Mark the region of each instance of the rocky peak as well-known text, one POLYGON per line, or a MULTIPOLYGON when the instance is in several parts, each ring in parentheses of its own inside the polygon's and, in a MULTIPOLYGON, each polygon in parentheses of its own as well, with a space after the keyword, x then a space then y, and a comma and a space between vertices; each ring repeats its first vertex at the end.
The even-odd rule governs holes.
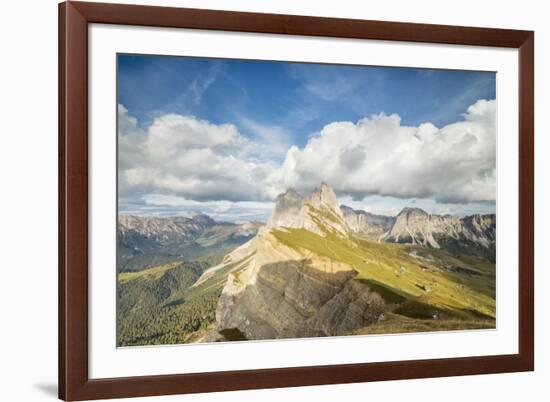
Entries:
POLYGON ((268 228, 282 227, 291 228, 302 228, 324 236, 327 229, 334 230, 344 236, 348 231, 347 227, 334 190, 327 183, 322 183, 320 187, 307 197, 303 197, 291 188, 278 196, 276 200, 275 210, 268 224, 268 228))
POLYGON ((429 217, 429 214, 425 211, 419 208, 405 207, 404 207, 398 215, 398 217, 404 217, 408 218, 413 217, 420 217, 425 218, 429 217))
POLYGON ((216 224, 216 221, 209 216, 205 214, 198 212, 189 216, 189 218, 192 222, 206 226, 212 226, 216 224))
POLYGON ((307 201, 314 207, 318 209, 326 209, 331 211, 338 215, 338 216, 343 217, 342 211, 339 206, 338 200, 334 191, 329 185, 323 182, 318 190, 317 188, 309 197, 307 201))
POLYGON ((294 190, 291 188, 285 192, 277 196, 276 201, 275 210, 284 211, 288 209, 295 208, 300 208, 303 202, 303 198, 294 190))
POLYGON ((288 189, 285 193, 279 194, 276 199, 275 208, 268 224, 271 227, 283 227, 298 228, 302 226, 303 218, 303 199, 297 192, 292 189, 288 189))
POLYGON ((483 215, 477 214, 475 215, 467 216, 461 219, 461 222, 464 228, 464 232, 467 233, 470 238, 480 243, 486 247, 495 242, 496 238, 496 214, 491 214, 483 215))
POLYGON ((374 214, 361 210, 355 210, 345 205, 341 205, 340 208, 343 214, 345 220, 349 228, 354 232, 361 235, 378 239, 382 235, 390 230, 395 220, 395 217, 374 214))
POLYGON ((386 236, 388 239, 392 239, 396 242, 402 242, 430 246, 434 248, 441 248, 433 234, 445 231, 444 227, 446 218, 438 216, 432 216, 425 211, 419 208, 413 208, 405 207, 397 216, 395 222, 390 231, 386 236))
POLYGON ((467 244, 481 246, 487 249, 492 249, 495 240, 496 222, 495 215, 474 215, 461 218, 449 215, 432 215, 419 208, 404 208, 398 215, 390 231, 384 235, 385 239, 390 241, 415 244, 439 248, 444 244, 447 248, 450 244, 454 249, 464 248, 467 244))
POLYGON ((496 215, 494 214, 488 214, 484 215, 478 214, 474 214, 476 215, 467 216, 463 218, 465 222, 467 222, 480 228, 484 228, 496 225, 496 215))

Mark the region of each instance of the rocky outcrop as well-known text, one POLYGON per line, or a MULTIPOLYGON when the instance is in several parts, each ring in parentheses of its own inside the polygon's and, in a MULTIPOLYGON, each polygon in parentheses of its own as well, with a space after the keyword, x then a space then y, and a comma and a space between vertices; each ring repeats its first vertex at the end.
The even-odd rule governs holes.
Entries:
POLYGON ((477 215, 467 216, 461 219, 464 230, 461 232, 466 239, 477 242, 487 247, 494 243, 496 240, 496 215, 492 214, 484 215, 477 215))
POLYGON ((385 240, 403 243, 407 243, 438 248, 445 246, 460 247, 461 245, 468 246, 472 245, 488 249, 494 247, 496 232, 496 215, 474 215, 461 218, 448 215, 432 215, 418 208, 404 208, 396 218, 391 230, 384 236, 385 240))
POLYGON ((291 189, 278 197, 273 215, 267 225, 259 231, 255 238, 228 255, 221 264, 206 271, 197 283, 202 283, 206 277, 222 269, 229 269, 227 280, 218 303, 216 313, 217 327, 215 332, 204 339, 211 340, 269 339, 339 335, 376 322, 386 307, 383 299, 365 284, 354 279, 357 273, 352 266, 317 254, 311 251, 281 243, 273 233, 274 230, 304 229, 322 236, 337 235, 347 240, 350 232, 335 194, 331 187, 324 183, 308 197, 302 197, 291 189))
POLYGON ((332 274, 310 266, 311 259, 268 264, 259 271, 254 284, 237 293, 225 291, 221 295, 217 310, 218 332, 229 340, 238 333, 245 339, 268 339, 338 335, 370 324, 376 321, 384 309, 384 303, 378 295, 370 291, 368 287, 352 279, 357 274, 353 271, 342 271, 332 274))
POLYGON ((308 203, 315 208, 321 210, 327 210, 331 211, 342 219, 343 215, 339 205, 336 195, 332 188, 327 183, 322 183, 319 189, 315 191, 306 199, 306 203, 308 203))
POLYGON ((359 210, 355 210, 342 204, 341 209, 346 223, 350 230, 357 234, 362 235, 367 237, 378 238, 390 230, 395 221, 395 217, 372 214, 368 212, 359 210))
POLYGON ((304 206, 304 198, 291 188, 284 193, 277 196, 274 211, 271 218, 268 222, 268 227, 276 227, 299 228, 303 227, 304 215, 305 215, 304 206))
POLYGON ((268 232, 255 237, 256 247, 254 256, 246 266, 230 274, 219 300, 216 313, 217 325, 216 332, 226 340, 253 339, 271 339, 338 335, 370 324, 376 321, 385 309, 385 303, 379 295, 372 291, 364 284, 353 279, 358 274, 351 266, 311 253, 300 253, 281 244, 268 232))
POLYGON ((334 232, 342 236, 346 236, 349 231, 335 193, 331 187, 326 183, 322 183, 319 189, 315 190, 309 197, 303 197, 291 189, 282 194, 277 197, 274 212, 267 224, 267 229, 280 228, 298 228, 307 230, 322 236, 325 236, 329 232, 334 232))

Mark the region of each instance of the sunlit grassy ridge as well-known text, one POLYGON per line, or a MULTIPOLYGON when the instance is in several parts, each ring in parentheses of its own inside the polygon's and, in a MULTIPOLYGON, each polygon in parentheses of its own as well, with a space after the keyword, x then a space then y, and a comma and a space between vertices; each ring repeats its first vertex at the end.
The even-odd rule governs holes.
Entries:
POLYGON ((273 234, 282 243, 292 248, 310 250, 317 254, 351 265, 358 273, 356 280, 364 281, 391 303, 401 303, 397 309, 400 314, 417 318, 428 318, 435 313, 463 320, 495 317, 494 264, 477 257, 454 256, 442 250, 423 249, 415 246, 372 242, 351 236, 345 237, 337 234, 326 228, 324 237, 303 229, 274 230, 273 234))
POLYGON ((140 271, 132 272, 123 272, 118 274, 118 281, 122 283, 139 278, 155 279, 159 279, 167 270, 173 269, 181 265, 181 261, 178 261, 170 263, 161 265, 151 268, 140 271))
POLYGON ((414 319, 398 314, 388 313, 384 321, 375 325, 368 326, 349 333, 349 335, 393 334, 411 332, 426 332, 474 329, 489 329, 494 328, 494 320, 472 320, 456 319, 444 320, 422 319, 414 319))
POLYGON ((338 224, 346 224, 338 216, 334 214, 334 212, 328 209, 322 208, 324 209, 319 209, 308 203, 304 205, 309 209, 308 213, 311 219, 319 221, 319 216, 323 218, 338 224))

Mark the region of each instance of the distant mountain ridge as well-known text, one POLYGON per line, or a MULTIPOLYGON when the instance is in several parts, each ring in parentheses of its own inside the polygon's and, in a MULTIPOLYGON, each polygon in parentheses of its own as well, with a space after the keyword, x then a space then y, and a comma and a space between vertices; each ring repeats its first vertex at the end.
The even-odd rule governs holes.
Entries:
POLYGON ((244 243, 254 236, 263 223, 253 221, 239 224, 227 222, 218 222, 207 215, 201 213, 190 216, 161 217, 149 216, 119 215, 117 233, 117 265, 119 271, 140 270, 158 263, 164 263, 182 258, 193 259, 215 254, 226 253, 244 243))
POLYGON ((434 248, 443 248, 466 251, 475 254, 482 254, 494 260, 494 253, 496 237, 496 215, 492 214, 484 215, 472 215, 461 218, 449 215, 432 215, 419 208, 404 208, 398 215, 390 230, 381 237, 385 240, 401 243, 414 244, 434 248))
POLYGON ((178 216, 173 217, 139 216, 120 214, 118 221, 118 231, 123 235, 133 232, 149 238, 155 238, 159 241, 166 242, 175 239, 182 241, 193 239, 198 235, 208 228, 213 226, 217 223, 211 218, 204 214, 198 214, 191 217, 178 216))
POLYGON ((327 227, 343 236, 350 233, 384 241, 417 245, 434 248, 448 248, 455 250, 464 245, 463 249, 487 249, 481 253, 487 256, 494 252, 496 233, 496 218, 495 214, 465 216, 461 218, 455 216, 430 214, 419 208, 406 207, 395 217, 374 214, 339 204, 333 189, 327 183, 322 183, 320 188, 307 197, 302 196, 291 188, 277 197, 274 212, 267 224, 267 229, 278 228, 301 228, 323 236, 327 227))
POLYGON ((355 233, 366 236, 378 238, 390 230, 394 223, 396 218, 391 216, 378 215, 360 210, 355 210, 345 205, 341 205, 341 209, 348 227, 355 233))

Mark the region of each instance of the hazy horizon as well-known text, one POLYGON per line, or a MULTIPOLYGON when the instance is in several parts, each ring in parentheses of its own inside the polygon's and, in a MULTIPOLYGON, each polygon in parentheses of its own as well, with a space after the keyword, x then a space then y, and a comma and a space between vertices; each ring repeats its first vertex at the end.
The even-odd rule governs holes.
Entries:
MULTIPOLYGON (((258 218, 244 219, 226 219, 227 215, 233 217, 233 213, 214 212, 210 211, 207 212, 199 209, 181 209, 176 206, 168 206, 164 208, 157 206, 152 207, 148 211, 147 207, 142 207, 134 211, 129 210, 119 211, 119 215, 125 215, 143 217, 157 217, 161 218, 184 217, 190 217, 194 215, 201 214, 207 215, 218 222, 227 222, 242 223, 250 221, 258 221, 264 223, 268 221, 275 206, 275 202, 270 203, 265 203, 267 213, 258 214, 258 218)), ((354 204, 361 204, 348 199, 348 203, 340 203, 340 207, 344 206, 352 208, 355 210, 363 211, 372 213, 376 215, 381 215, 395 217, 401 212, 403 208, 418 208, 435 215, 446 215, 449 213, 441 213, 433 212, 429 205, 424 202, 419 204, 415 199, 410 204, 396 211, 388 211, 388 213, 376 213, 371 211, 368 206, 364 207, 354 204)), ((461 214, 449 214, 460 217, 478 214, 478 212, 473 212, 469 213, 466 211, 461 214)), ((482 215, 487 214, 493 214, 496 212, 490 212, 486 213, 481 213, 482 215)), ((228 207, 235 203, 225 203, 228 207)), ((253 209, 249 206, 248 213, 253 209)), ((303 196, 308 194, 299 194, 303 196)))

